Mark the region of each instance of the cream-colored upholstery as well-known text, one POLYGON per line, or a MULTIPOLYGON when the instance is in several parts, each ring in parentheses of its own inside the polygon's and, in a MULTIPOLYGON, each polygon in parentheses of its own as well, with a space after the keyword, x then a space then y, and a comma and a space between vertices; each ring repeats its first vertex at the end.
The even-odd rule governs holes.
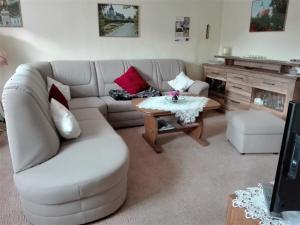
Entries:
POLYGON ((51 63, 53 74, 53 78, 58 81, 66 85, 70 85, 71 93, 72 98, 92 97, 96 97, 99 95, 98 90, 96 73, 94 63, 90 61, 53 61, 51 63))
POLYGON ((101 101, 102 100, 107 104, 108 112, 110 113, 123 112, 127 112, 136 111, 135 107, 132 105, 130 100, 128 101, 117 101, 111 97, 109 96, 103 96, 105 97, 101 97, 101 101))
POLYGON ((69 141, 64 141, 61 145, 59 153, 56 156, 41 164, 16 174, 14 176, 17 188, 23 199, 41 205, 53 205, 76 201, 104 192, 123 181, 126 176, 128 168, 128 153, 127 146, 111 127, 103 116, 95 109, 84 109, 84 114, 82 113, 78 116, 79 112, 73 114, 78 118, 82 133, 79 138, 69 141))
POLYGON ((2 102, 4 107, 9 144, 14 171, 17 173, 37 165, 46 161, 57 154, 59 150, 60 141, 50 114, 47 89, 46 84, 39 74, 39 72, 26 66, 24 66, 19 68, 17 73, 9 79, 4 88, 2 99, 2 102))
MULTIPOLYGON (((160 60, 126 60, 82 61, 67 61, 37 62, 19 66, 15 73, 5 86, 2 97, 6 119, 7 130, 16 186, 19 192, 24 212, 31 223, 37 225, 75 225, 87 223, 104 217, 116 211, 125 202, 127 190, 127 177, 129 158, 127 146, 110 125, 116 128, 143 125, 143 114, 135 110, 130 101, 116 101, 107 95, 111 88, 120 88, 113 80, 125 72, 130 66, 134 66, 151 86, 166 91, 171 89, 166 83, 177 76, 180 72, 185 70, 182 60, 164 59, 160 60), (50 114, 47 87, 46 83, 49 76, 64 84, 69 85, 72 99, 69 103, 70 109, 79 122, 82 133, 80 137, 74 140, 62 141, 58 135, 50 114)), ((207 84, 198 80, 189 90, 190 94, 202 95, 207 93, 207 84)))
MULTIPOLYGON (((185 65, 182 60, 170 59, 160 59, 154 60, 107 60, 95 61, 95 65, 98 84, 99 94, 104 102, 106 102, 108 112, 107 117, 112 126, 116 128, 131 126, 143 125, 143 119, 140 118, 142 114, 136 112, 135 108, 131 105, 131 101, 117 101, 108 96, 110 89, 122 89, 113 81, 118 77, 125 72, 130 66, 134 66, 145 80, 153 87, 158 89, 163 92, 171 90, 172 89, 167 82, 173 79, 181 72, 185 72, 185 65), (119 116, 119 120, 111 119, 116 117, 117 114, 119 116), (129 116, 132 120, 127 120, 129 116)), ((189 89, 187 92, 188 95, 207 96, 209 86, 207 83, 200 81, 196 81, 189 89)))
POLYGON ((268 112, 264 111, 251 110, 249 111, 232 111, 226 113, 227 122, 227 126, 226 137, 235 147, 240 153, 276 153, 280 152, 281 142, 284 130, 284 124, 285 124, 283 120, 268 112))
POLYGON ((68 141, 60 141, 50 115, 47 89, 45 81, 37 70, 25 66, 18 69, 17 73, 7 82, 3 92, 3 102, 6 119, 9 144, 13 164, 15 184, 19 193, 25 215, 32 224, 61 225, 74 225, 87 223, 109 215, 118 209, 125 202, 127 190, 127 177, 129 158, 129 153, 126 145, 122 139, 113 129, 97 108, 76 109, 72 110, 79 123, 82 132, 79 138, 68 141))
POLYGON ((105 115, 107 114, 107 104, 102 100, 98 97, 84 97, 82 98, 72 98, 70 102, 69 100, 69 107, 71 110, 76 109, 94 108, 98 108, 101 113, 105 115))

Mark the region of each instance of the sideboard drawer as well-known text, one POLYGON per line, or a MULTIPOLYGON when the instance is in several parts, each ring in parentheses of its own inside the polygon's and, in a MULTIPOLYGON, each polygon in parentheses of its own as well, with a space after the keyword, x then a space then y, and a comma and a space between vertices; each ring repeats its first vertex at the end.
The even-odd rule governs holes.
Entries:
POLYGON ((249 84, 249 77, 247 75, 237 74, 229 72, 228 74, 227 72, 227 81, 234 83, 235 83, 247 86, 251 86, 251 84, 249 84))
POLYGON ((231 99, 244 102, 249 103, 251 102, 251 96, 247 96, 231 92, 227 92, 226 95, 226 97, 231 99))
POLYGON ((246 102, 241 101, 236 99, 233 99, 229 97, 228 96, 225 100, 225 108, 229 110, 248 110, 250 108, 250 104, 246 102))
POLYGON ((286 82, 281 82, 272 80, 264 79, 260 79, 250 78, 250 81, 253 87, 258 88, 264 90, 272 91, 275 92, 279 93, 284 94, 288 93, 288 83, 286 82))
POLYGON ((205 67, 204 72, 205 70, 205 76, 210 78, 215 79, 226 81, 226 71, 224 69, 214 68, 209 67, 205 67))
POLYGON ((254 62, 240 61, 239 60, 234 62, 234 65, 239 66, 245 67, 247 68, 251 68, 262 69, 269 70, 273 71, 280 72, 281 68, 281 66, 279 65, 275 65, 270 63, 266 63, 254 62))
POLYGON ((248 86, 238 84, 230 82, 227 82, 226 85, 226 90, 227 94, 229 94, 233 93, 243 95, 243 96, 251 98, 252 90, 252 88, 248 86))

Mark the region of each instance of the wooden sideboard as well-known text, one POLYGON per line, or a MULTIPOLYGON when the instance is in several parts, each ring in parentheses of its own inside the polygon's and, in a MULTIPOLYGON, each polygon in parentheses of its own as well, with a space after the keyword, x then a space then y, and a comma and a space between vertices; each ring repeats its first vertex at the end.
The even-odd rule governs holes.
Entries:
POLYGON ((251 108, 263 109, 271 112, 285 119, 287 113, 289 100, 300 100, 300 81, 299 76, 292 76, 287 74, 287 70, 298 65, 287 62, 276 61, 250 60, 244 60, 241 58, 236 57, 236 58, 225 59, 225 64, 203 64, 205 80, 210 84, 209 98, 210 97, 222 104, 224 110, 247 110, 251 108))

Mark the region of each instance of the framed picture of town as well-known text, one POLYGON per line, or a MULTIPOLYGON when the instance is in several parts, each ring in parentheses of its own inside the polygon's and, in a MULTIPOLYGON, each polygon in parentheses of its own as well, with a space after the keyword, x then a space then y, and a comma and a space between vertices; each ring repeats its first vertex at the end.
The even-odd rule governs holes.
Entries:
POLYGON ((103 37, 139 37, 139 7, 134 5, 112 4, 104 4, 100 3, 102 4, 98 4, 99 29, 99 35, 103 37))
POLYGON ((250 32, 255 32, 278 31, 283 31, 285 30, 285 26, 288 8, 288 6, 289 0, 252 0, 251 21, 250 28, 250 32))
POLYGON ((21 11, 20 0, 0 0, 0 27, 22 27, 22 18, 21 11))

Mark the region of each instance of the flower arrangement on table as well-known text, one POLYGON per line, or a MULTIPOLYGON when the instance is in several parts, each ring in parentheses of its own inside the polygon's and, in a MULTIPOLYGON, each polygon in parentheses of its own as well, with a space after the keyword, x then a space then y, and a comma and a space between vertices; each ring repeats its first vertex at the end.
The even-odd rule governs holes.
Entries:
POLYGON ((170 91, 168 92, 168 96, 171 97, 172 101, 172 102, 176 103, 178 100, 180 95, 180 91, 176 90, 178 91, 170 91))

